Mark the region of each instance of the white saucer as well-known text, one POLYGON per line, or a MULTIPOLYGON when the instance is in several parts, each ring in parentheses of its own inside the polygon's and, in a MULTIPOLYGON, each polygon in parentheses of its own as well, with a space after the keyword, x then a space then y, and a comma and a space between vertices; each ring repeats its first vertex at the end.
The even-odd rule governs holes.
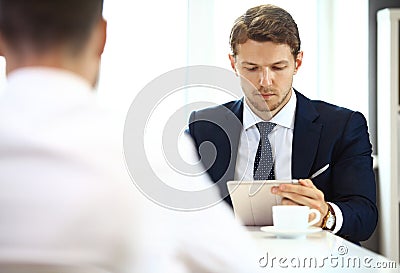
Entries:
POLYGON ((263 231, 267 233, 275 235, 282 238, 295 238, 304 236, 308 234, 314 233, 322 231, 322 228, 318 227, 310 227, 306 229, 277 229, 276 227, 272 226, 265 226, 260 228, 263 231))

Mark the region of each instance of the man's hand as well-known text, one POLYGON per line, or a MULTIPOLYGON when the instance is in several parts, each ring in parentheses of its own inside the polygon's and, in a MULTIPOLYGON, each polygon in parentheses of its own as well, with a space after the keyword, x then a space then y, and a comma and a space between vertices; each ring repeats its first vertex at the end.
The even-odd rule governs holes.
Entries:
POLYGON ((282 197, 282 205, 302 205, 319 210, 321 214, 321 218, 319 222, 314 225, 320 227, 321 227, 324 216, 328 213, 328 206, 324 199, 324 193, 317 188, 316 188, 310 179, 299 179, 299 184, 280 184, 282 185, 272 187, 271 192, 282 197))

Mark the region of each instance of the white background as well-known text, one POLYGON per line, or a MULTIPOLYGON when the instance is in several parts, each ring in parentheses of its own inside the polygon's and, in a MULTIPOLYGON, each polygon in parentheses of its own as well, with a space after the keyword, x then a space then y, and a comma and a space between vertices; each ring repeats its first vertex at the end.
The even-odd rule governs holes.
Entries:
MULTIPOLYGON (((151 0, 143 1, 121 0, 105 0, 104 14, 108 22, 108 40, 103 57, 99 88, 99 98, 104 105, 126 112, 135 95, 149 82, 158 76, 171 70, 182 66, 198 64, 214 65, 230 69, 228 58, 229 48, 229 33, 234 20, 252 6, 268 3, 276 4, 288 10, 298 24, 304 53, 303 67, 295 77, 294 87, 312 99, 320 99, 361 112, 368 118, 368 1, 364 0, 273 0, 269 1, 247 0, 151 0)), ((3 58, 0 62, 0 89, 4 84, 5 78, 3 58)), ((199 89, 199 98, 203 94, 199 89)), ((216 99, 224 101, 224 97, 216 99)), ((208 98, 210 93, 205 92, 208 98)))

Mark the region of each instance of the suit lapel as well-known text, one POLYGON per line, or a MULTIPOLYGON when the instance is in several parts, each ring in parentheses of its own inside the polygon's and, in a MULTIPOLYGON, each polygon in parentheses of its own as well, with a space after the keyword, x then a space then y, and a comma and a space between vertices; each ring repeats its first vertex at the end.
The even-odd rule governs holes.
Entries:
POLYGON ((319 115, 317 111, 309 99, 305 97, 296 91, 297 99, 297 104, 296 109, 292 151, 292 178, 308 178, 318 149, 319 141, 322 128, 321 124, 315 122, 319 115))
POLYGON ((241 132, 243 125, 242 126, 243 120, 243 99, 235 102, 229 109, 225 116, 226 124, 231 125, 224 128, 226 130, 231 142, 231 153, 229 165, 227 170, 225 174, 225 181, 233 180, 234 178, 238 148, 241 132))
MULTIPOLYGON (((309 99, 296 91, 297 98, 297 102, 295 118, 295 123, 292 148, 292 178, 308 178, 317 152, 322 126, 321 124, 314 122, 318 119, 319 114, 309 99)), ((237 101, 228 108, 231 111, 226 111, 225 118, 226 123, 231 125, 224 128, 226 129, 231 141, 231 154, 229 166, 224 176, 224 181, 233 180, 234 176, 241 130, 242 130, 243 114, 243 99, 237 101), (238 119, 241 123, 237 122, 238 119)))

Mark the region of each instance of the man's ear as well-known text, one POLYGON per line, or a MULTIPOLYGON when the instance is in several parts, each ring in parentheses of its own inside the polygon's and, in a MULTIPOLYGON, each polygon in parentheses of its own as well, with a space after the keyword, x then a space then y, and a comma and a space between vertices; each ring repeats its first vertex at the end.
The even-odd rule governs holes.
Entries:
POLYGON ((235 56, 234 58, 233 54, 228 54, 230 61, 232 69, 234 70, 236 75, 238 75, 236 68, 235 60, 235 56))
POLYGON ((300 51, 297 55, 295 61, 295 67, 294 74, 297 74, 298 69, 301 67, 302 63, 303 55, 303 51, 300 51))
POLYGON ((0 56, 5 57, 4 49, 5 45, 3 37, 1 33, 0 34, 0 56))
POLYGON ((107 23, 105 19, 101 18, 96 24, 93 28, 90 34, 90 36, 85 46, 85 51, 89 51, 85 53, 85 54, 89 52, 91 56, 92 55, 97 58, 101 57, 102 54, 104 50, 106 42, 107 30, 107 23))
POLYGON ((100 56, 104 51, 105 46, 107 38, 107 21, 103 18, 102 18, 99 23, 100 41, 99 46, 99 50, 98 52, 100 56))

